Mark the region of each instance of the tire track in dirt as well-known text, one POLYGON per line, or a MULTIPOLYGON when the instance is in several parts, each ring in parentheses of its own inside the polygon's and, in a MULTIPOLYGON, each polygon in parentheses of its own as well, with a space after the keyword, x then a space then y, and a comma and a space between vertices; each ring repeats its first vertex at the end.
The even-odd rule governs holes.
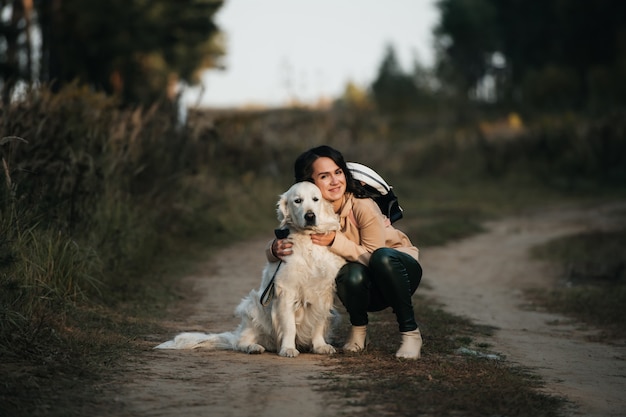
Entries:
POLYGON ((626 345, 592 343, 584 338, 594 332, 563 316, 530 309, 523 295, 524 290, 530 288, 549 288, 555 284, 557 273, 551 265, 528 258, 531 246, 546 242, 554 238, 588 230, 610 229, 616 218, 610 214, 617 210, 626 211, 626 204, 615 204, 596 208, 563 209, 559 208, 539 211, 487 224, 487 233, 442 247, 422 251, 422 262, 425 273, 423 291, 443 303, 446 311, 468 318, 477 323, 497 327, 495 338, 489 338, 486 342, 492 344, 494 350, 503 354, 508 360, 530 368, 545 379, 548 392, 567 398, 572 402, 567 411, 570 415, 596 416, 601 417, 626 415, 626 345))

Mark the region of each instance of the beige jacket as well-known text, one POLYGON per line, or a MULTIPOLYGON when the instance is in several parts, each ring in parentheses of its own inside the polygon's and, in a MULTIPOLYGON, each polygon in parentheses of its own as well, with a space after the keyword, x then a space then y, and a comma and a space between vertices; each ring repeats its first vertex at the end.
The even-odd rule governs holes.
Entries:
MULTIPOLYGON (((333 252, 349 261, 359 262, 367 266, 372 252, 380 247, 390 247, 408 254, 419 261, 419 249, 413 245, 407 235, 392 226, 373 200, 368 198, 357 199, 351 193, 346 193, 339 213, 341 229, 336 235, 334 240, 329 249, 333 252)), ((271 253, 271 241, 266 249, 267 259, 274 262, 280 260, 271 253)))
POLYGON ((341 231, 337 233, 330 250, 350 261, 356 261, 368 266, 369 259, 374 250, 383 247, 390 247, 408 254, 419 261, 419 249, 413 245, 407 235, 392 226, 373 200, 368 198, 357 198, 346 192, 339 214, 341 227, 341 231))

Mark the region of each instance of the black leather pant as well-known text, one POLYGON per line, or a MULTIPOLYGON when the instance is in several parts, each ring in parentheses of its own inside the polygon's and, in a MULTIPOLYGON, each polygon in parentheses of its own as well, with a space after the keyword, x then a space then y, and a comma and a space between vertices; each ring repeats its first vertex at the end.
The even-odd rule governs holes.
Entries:
POLYGON ((337 292, 339 298, 346 308, 350 317, 351 325, 360 326, 368 324, 368 313, 382 310, 391 306, 396 316, 400 332, 415 330, 418 326, 415 319, 411 298, 419 285, 422 275, 421 265, 411 256, 391 248, 380 248, 372 253, 368 266, 355 262, 349 262, 341 268, 336 278, 337 292))

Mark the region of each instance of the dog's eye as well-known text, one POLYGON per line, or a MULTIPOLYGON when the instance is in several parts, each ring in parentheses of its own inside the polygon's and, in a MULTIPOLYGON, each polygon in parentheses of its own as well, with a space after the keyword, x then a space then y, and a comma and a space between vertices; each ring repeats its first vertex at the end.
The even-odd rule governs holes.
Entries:
POLYGON ((319 198, 317 197, 313 197, 313 201, 316 202, 320 201, 319 200, 319 198))
POLYGON ((302 201, 302 198, 295 198, 294 201, 294 203, 298 204, 302 203, 303 199, 302 201))

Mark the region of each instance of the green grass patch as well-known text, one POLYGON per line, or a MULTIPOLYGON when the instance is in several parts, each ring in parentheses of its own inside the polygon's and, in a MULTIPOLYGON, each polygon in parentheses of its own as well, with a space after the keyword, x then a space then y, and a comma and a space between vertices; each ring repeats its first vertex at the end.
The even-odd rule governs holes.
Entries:
POLYGON ((560 312, 603 329, 602 339, 626 338, 626 318, 623 313, 623 307, 626 303, 626 228, 611 231, 589 232, 557 239, 534 248, 532 254, 537 258, 556 262, 560 265, 561 275, 561 286, 548 292, 535 290, 528 293, 534 300, 550 310, 560 312))
POLYGON ((467 218, 452 218, 429 223, 419 227, 418 233, 420 246, 431 246, 442 245, 450 241, 456 240, 480 233, 484 231, 482 224, 467 218))

